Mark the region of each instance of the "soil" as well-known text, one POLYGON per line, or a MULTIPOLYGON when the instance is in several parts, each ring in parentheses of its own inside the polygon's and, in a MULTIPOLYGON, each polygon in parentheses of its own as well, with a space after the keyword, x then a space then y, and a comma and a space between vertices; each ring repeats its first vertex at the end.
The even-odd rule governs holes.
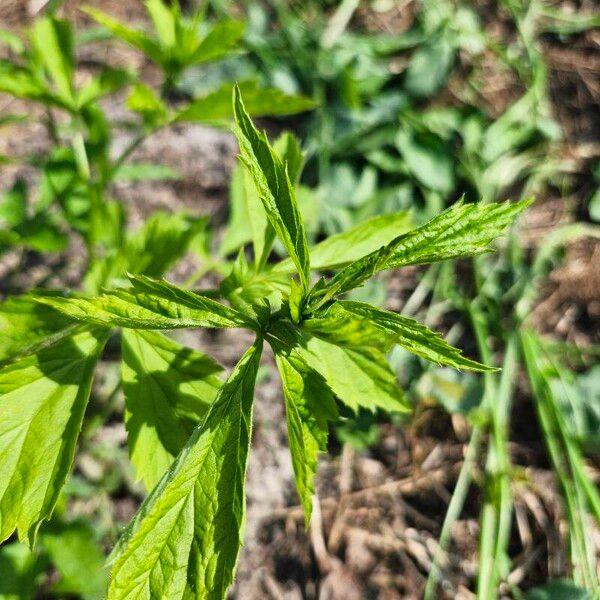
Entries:
MULTIPOLYGON (((270 367, 257 387, 252 444, 246 489, 248 512, 245 543, 231 597, 241 600, 318 598, 324 600, 421 598, 446 509, 465 453, 468 427, 462 416, 450 417, 434 404, 421 406, 410 422, 401 427, 383 423, 378 444, 359 453, 334 441, 320 464, 317 485, 319 498, 310 532, 304 528, 304 518, 295 495, 280 386, 275 370, 270 367)), ((562 43, 555 35, 543 39, 543 51, 549 63, 552 107, 566 134, 564 151, 573 157, 573 176, 578 183, 567 203, 550 192, 531 209, 523 228, 523 246, 534 246, 572 213, 583 214, 590 190, 588 164, 600 155, 598 31, 591 31, 562 43)), ((218 228, 226 221, 228 176, 235 160, 236 146, 229 133, 194 125, 164 130, 142 145, 132 158, 176 167, 182 174, 180 182, 118 185, 113 194, 131 207, 130 227, 137 227, 151 211, 186 209, 198 215, 210 215, 218 228)), ((524 587, 564 575, 566 550, 561 535, 565 524, 555 480, 545 461, 545 451, 539 433, 521 425, 536 422, 525 384, 519 384, 520 399, 514 408, 511 456, 516 472, 524 471, 523 483, 515 483, 515 521, 511 541, 513 564, 510 583, 524 587)), ((569 245, 563 262, 542 285, 542 299, 531 320, 541 332, 584 345, 600 341, 600 242, 587 238, 569 245)), ((24 290, 35 285, 77 286, 83 267, 81 243, 68 253, 48 260, 18 250, 0 259, 0 292, 24 290)), ((473 485, 461 518, 454 527, 450 550, 443 562, 440 598, 472 598, 476 564, 480 491, 473 485)), ((184 343, 204 349, 230 369, 251 341, 227 331, 180 334, 184 343)), ((45 151, 49 143, 42 128, 29 123, 0 128, 0 154, 14 155, 45 151)), ((413 20, 412 2, 403 2, 380 13, 359 13, 362 23, 373 30, 404 31, 413 20)), ((490 63, 483 94, 493 113, 502 111, 515 95, 515 83, 490 63)), ((0 8, 0 27, 14 29, 28 23, 36 1, 5 0, 0 8)), ((97 0, 91 3, 131 22, 143 22, 143 11, 134 0, 97 0)), ((108 50, 102 45, 103 59, 115 64, 135 64, 149 82, 156 75, 151 66, 139 62, 138 56, 117 45, 108 50)), ((392 278, 394 309, 411 295, 419 272, 406 272, 401 281, 392 278)), ((8 189, 19 176, 35 185, 35 173, 28 167, 2 166, 0 190, 8 189)), ((111 511, 116 522, 126 521, 134 510, 137 499, 115 498, 111 511)), ((182 282, 197 267, 191 256, 169 278, 182 282)), ((103 435, 123 445, 123 432, 109 423, 103 435)), ((0 111, 19 112, 19 104, 0 97, 0 111)), ((83 26, 85 20, 72 0, 65 5, 83 26)), ((115 153, 131 140, 125 134, 113 140, 115 153)), ((490 31, 502 33, 505 23, 490 17, 490 31)), ((119 116, 118 102, 106 107, 111 115, 119 116)), ((98 48, 87 49, 91 69, 98 48)), ((481 481, 481 464, 475 468, 474 480, 481 481)), ((266 353, 264 364, 273 367, 272 357, 266 353)), ((596 536, 596 550, 600 550, 600 534, 596 536)), ((597 464, 593 476, 600 480, 597 464)))

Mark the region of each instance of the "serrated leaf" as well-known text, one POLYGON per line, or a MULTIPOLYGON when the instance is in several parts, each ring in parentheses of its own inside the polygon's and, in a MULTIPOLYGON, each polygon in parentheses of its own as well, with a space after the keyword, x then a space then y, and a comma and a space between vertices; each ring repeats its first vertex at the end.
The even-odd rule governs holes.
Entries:
POLYGON ((32 544, 40 523, 50 516, 72 464, 75 446, 90 391, 94 368, 100 352, 107 338, 106 330, 78 330, 51 347, 20 359, 0 369, 0 488, 0 542, 6 539, 17 529, 19 540, 32 544))
MULTIPOLYGON (((311 269, 316 270, 326 270, 340 268, 350 263, 390 242, 399 235, 411 229, 410 215, 406 211, 387 214, 377 215, 344 232, 330 236, 309 249, 311 269)), ((293 264, 287 259, 276 264, 272 270, 276 272, 289 272, 293 271, 293 264)))
MULTIPOLYGON (((259 88, 254 81, 245 81, 238 84, 240 92, 244 99, 244 105, 248 114, 253 116, 278 115, 288 115, 306 111, 315 107, 314 102, 308 98, 302 96, 288 95, 275 88, 259 88)), ((234 118, 234 112, 231 101, 234 86, 230 83, 224 83, 217 89, 202 97, 196 99, 188 106, 175 115, 173 121, 178 122, 200 122, 212 124, 219 124, 234 118)))
POLYGON ((34 297, 36 301, 54 308, 75 320, 99 324, 107 326, 137 329, 167 329, 205 327, 246 327, 253 328, 255 324, 239 312, 204 296, 182 289, 163 280, 154 280, 141 276, 130 276, 133 288, 114 290, 97 297, 75 296, 64 297, 39 295, 34 297))
POLYGON ((308 289, 310 267, 306 236, 296 200, 295 192, 284 166, 281 160, 270 146, 265 135, 257 131, 244 108, 239 91, 236 87, 234 93, 234 107, 236 123, 235 131, 240 146, 241 158, 253 178, 268 218, 270 222, 296 266, 304 289, 308 289))
POLYGON ((284 340, 287 347, 292 348, 308 365, 322 376, 331 390, 337 395, 342 402, 355 412, 361 407, 374 411, 379 408, 389 412, 406 412, 410 409, 399 386, 396 377, 390 368, 385 355, 380 349, 372 347, 356 348, 342 347, 310 334, 288 322, 278 322, 271 325, 270 333, 278 339, 284 340))
POLYGON ((448 344, 439 334, 432 331, 423 324, 394 312, 383 310, 363 302, 347 301, 340 301, 333 304, 322 316, 304 321, 302 326, 312 333, 338 344, 356 347, 364 345, 378 347, 388 350, 394 343, 427 360, 457 369, 465 369, 479 371, 495 371, 496 369, 464 357, 459 350, 448 344))
POLYGON ((501 235, 519 213, 530 204, 531 200, 518 202, 464 204, 458 202, 422 226, 397 237, 388 244, 352 263, 333 277, 323 295, 314 299, 312 303, 313 309, 321 306, 338 295, 360 286, 378 272, 382 270, 416 264, 422 264, 475 255, 491 251, 489 245, 493 240, 501 235))
POLYGON ((101 11, 90 6, 86 6, 81 9, 99 24, 106 28, 116 37, 128 44, 140 50, 155 62, 161 65, 165 59, 163 51, 158 43, 144 32, 139 30, 128 27, 101 11))
POLYGON ((217 374, 222 370, 221 366, 209 357, 197 351, 185 347, 156 332, 146 331, 124 330, 122 340, 122 375, 126 406, 125 420, 128 433, 128 442, 131 460, 135 467, 137 476, 149 490, 157 483, 186 443, 194 429, 205 416, 222 383, 217 374))
POLYGON ((125 532, 113 553, 114 560, 108 599, 117 600, 134 597, 140 599, 192 597, 210 599, 223 599, 233 579, 233 573, 242 541, 245 508, 244 483, 251 432, 251 422, 254 386, 261 353, 262 342, 258 341, 245 354, 219 392, 203 424, 196 429, 170 469, 146 500, 125 532))
POLYGON ((40 345, 49 345, 69 334, 75 325, 69 319, 53 309, 24 297, 22 298, 11 298, 0 304, 0 363, 12 358, 29 353, 40 345))
POLYGON ((286 411, 286 419, 289 443, 297 490, 304 508, 306 525, 310 522, 314 491, 314 478, 317 470, 318 453, 326 451, 328 438, 328 422, 337 417, 337 410, 332 393, 322 376, 308 366, 300 356, 274 345, 276 361, 283 387, 286 411))

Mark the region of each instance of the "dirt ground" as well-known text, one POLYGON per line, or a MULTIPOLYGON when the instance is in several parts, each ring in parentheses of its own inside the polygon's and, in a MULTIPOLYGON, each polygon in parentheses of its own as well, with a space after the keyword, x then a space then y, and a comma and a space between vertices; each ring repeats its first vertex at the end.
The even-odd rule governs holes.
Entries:
MULTIPOLYGON (((434 404, 422 406, 407 427, 383 424, 378 445, 360 453, 332 441, 329 453, 323 457, 318 474, 318 499, 312 531, 306 532, 294 488, 279 381, 273 368, 257 387, 254 427, 247 483, 248 518, 245 543, 232 596, 240 600, 295 600, 318 597, 323 600, 346 600, 419 598, 432 561, 443 518, 464 456, 468 427, 463 418, 449 416, 434 404)), ((563 151, 574 159, 573 177, 579 182, 571 198, 543 198, 524 220, 523 245, 531 245, 566 218, 565 206, 582 206, 592 187, 584 174, 592 158, 600 156, 600 123, 597 110, 600 94, 600 33, 592 30, 566 45, 549 38, 542 43, 549 64, 553 110, 567 134, 563 151)), ((160 132, 139 149, 134 158, 174 166, 183 174, 180 182, 119 185, 112 191, 131 207, 133 228, 156 208, 185 208, 199 215, 211 214, 218 226, 225 223, 228 175, 235 161, 236 145, 228 133, 190 124, 160 132)), ((529 485, 515 484, 515 525, 510 549, 514 559, 511 584, 523 587, 565 574, 565 548, 559 538, 565 521, 537 427, 536 423, 525 383, 519 382, 520 401, 515 405, 511 449, 515 470, 526 472, 529 485)), ((586 240, 569 247, 564 262, 543 285, 544 293, 531 321, 540 331, 581 344, 600 343, 600 244, 586 240)), ((451 550, 443 564, 443 598, 470 598, 476 567, 479 491, 473 486, 465 508, 452 533, 451 550)), ((17 251, 0 260, 0 292, 38 285, 76 286, 84 268, 77 250, 48 261, 17 251)), ((186 334, 184 342, 201 347, 231 368, 248 341, 227 333, 186 334)), ((0 129, 0 154, 24 153, 42 149, 49 144, 41 130, 29 124, 0 129)), ((5 0, 0 7, 0 27, 16 28, 29 21, 35 2, 5 0)), ((98 0, 91 2, 130 22, 144 19, 138 2, 131 0, 98 0)), ((490 101, 498 111, 513 97, 512 81, 489 81, 490 101)), ((7 189, 18 175, 34 182, 34 174, 28 167, 1 167, 0 189, 7 189)), ((108 50, 111 62, 128 64, 139 59, 119 46, 108 50)), ((196 268, 192 258, 170 275, 181 282, 196 268)), ((394 12, 385 25, 404 28, 406 15, 394 12)), ((405 279, 401 290, 394 286, 394 302, 401 302, 401 294, 409 294, 405 279)), ((0 111, 18 109, 14 102, 0 97, 0 111)), ((149 65, 136 64, 150 82, 155 75, 149 65)), ((129 140, 125 137, 114 139, 115 152, 129 140)), ((71 14, 77 14, 77 1, 66 3, 71 14)), ((119 101, 106 109, 116 116, 119 101)), ((599 481, 600 465, 595 465, 594 477, 599 481)), ((124 429, 115 437, 124 444, 124 429)), ((479 466, 473 479, 482 480, 479 466)), ((492 22, 490 28, 503 26, 492 22)))

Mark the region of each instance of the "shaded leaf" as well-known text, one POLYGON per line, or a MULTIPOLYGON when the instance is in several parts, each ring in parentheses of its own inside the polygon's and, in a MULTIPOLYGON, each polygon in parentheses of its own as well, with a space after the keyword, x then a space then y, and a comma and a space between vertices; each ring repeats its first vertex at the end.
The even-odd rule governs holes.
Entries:
POLYGON ((197 351, 184 347, 156 332, 146 331, 124 330, 122 338, 122 374, 126 405, 125 419, 128 433, 128 442, 131 459, 135 467, 138 478, 142 479, 149 490, 157 483, 186 443, 195 427, 200 423, 216 395, 222 382, 217 375, 223 368, 209 357, 197 351))
POLYGON ((276 362, 282 381, 285 401, 288 438, 298 493, 305 511, 307 526, 310 521, 314 491, 314 479, 317 469, 319 452, 326 452, 328 437, 328 422, 337 417, 337 410, 332 393, 323 378, 295 353, 291 353, 283 348, 274 347, 276 362))
POLYGON ((107 336, 106 331, 78 330, 53 346, 23 358, 0 369, 0 391, 2 416, 0 423, 0 540, 6 539, 17 529, 19 540, 32 544, 40 523, 51 515, 72 463, 76 443, 90 391, 94 367, 107 336))

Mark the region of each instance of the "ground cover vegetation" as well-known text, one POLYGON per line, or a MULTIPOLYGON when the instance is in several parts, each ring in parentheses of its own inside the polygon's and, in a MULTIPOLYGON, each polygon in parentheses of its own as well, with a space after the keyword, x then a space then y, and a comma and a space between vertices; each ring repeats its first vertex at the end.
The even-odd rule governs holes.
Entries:
MULTIPOLYGON (((327 576, 343 573, 332 538, 340 513, 325 525, 315 483, 319 455, 374 452, 384 430, 409 431, 420 421, 445 418, 464 451, 426 554, 400 548, 417 566, 410 582, 367 583, 363 598, 390 589, 427 598, 473 593, 477 598, 594 598, 598 593, 600 497, 597 486, 599 372, 594 282, 580 332, 562 338, 540 326, 543 283, 578 244, 598 254, 598 164, 589 158, 590 141, 581 139, 567 157, 564 127, 556 117, 544 42, 578 40, 599 25, 587 9, 571 13, 549 3, 506 1, 494 6, 456 2, 384 3, 207 2, 198 7, 145 1, 147 29, 137 28, 91 6, 82 9, 95 25, 77 32, 59 2, 49 2, 23 35, 1 31, 0 92, 33 105, 51 145, 41 153, 2 156, 4 165, 23 163, 38 173, 33 181, 17 177, 0 200, 0 256, 20 256, 16 272, 30 261, 71 252, 81 242, 85 259, 77 289, 55 284, 18 287, 8 276, 0 311, 0 538, 0 594, 7 597, 224 598, 232 583, 244 532, 246 471, 251 444, 255 383, 268 376, 260 362, 266 348, 279 374, 289 449, 303 523, 323 581, 305 572, 295 583, 306 598, 325 593, 327 576), (231 174, 228 221, 222 226, 190 212, 154 212, 132 230, 128 205, 113 195, 119 182, 178 180, 177 169, 136 160, 136 152, 151 135, 191 122, 234 131, 240 157, 231 174), (117 43, 143 55, 158 75, 149 86, 133 70, 100 63, 91 77, 78 77, 78 57, 85 45, 117 43), (514 219, 536 198, 571 196, 573 218, 528 245, 514 219), (513 447, 523 440, 517 417, 523 409, 540 443, 533 454, 550 474, 558 508, 556 536, 540 515, 539 482, 513 447), (122 532, 106 505, 87 518, 72 518, 72 504, 101 490, 109 496, 127 488, 143 502, 122 532), (211 355, 182 343, 172 330, 233 330, 239 354, 229 373, 211 355), (465 511, 474 512, 475 569, 452 564, 454 534, 465 511), (71 470, 78 445, 111 467, 92 483, 71 470), (94 434, 114 421, 124 421, 128 438, 124 448, 94 447, 94 434), (508 83, 509 102, 490 103, 489 74, 508 83), (198 264, 182 282, 170 283, 170 276, 192 254, 198 264), (487 34, 485 18, 509 31, 502 39, 487 34), (110 98, 124 101, 126 117, 106 109, 110 98), (272 136, 261 133, 250 118, 264 116, 272 136), (129 141, 115 153, 113 141, 123 131, 129 141), (402 302, 389 310, 394 288, 401 290, 402 302), (329 549, 317 541, 330 526, 329 549), (540 529, 547 547, 534 545, 540 529), (453 346, 467 346, 469 359, 453 346)), ((4 128, 33 120, 29 114, 4 112, 4 128)))

